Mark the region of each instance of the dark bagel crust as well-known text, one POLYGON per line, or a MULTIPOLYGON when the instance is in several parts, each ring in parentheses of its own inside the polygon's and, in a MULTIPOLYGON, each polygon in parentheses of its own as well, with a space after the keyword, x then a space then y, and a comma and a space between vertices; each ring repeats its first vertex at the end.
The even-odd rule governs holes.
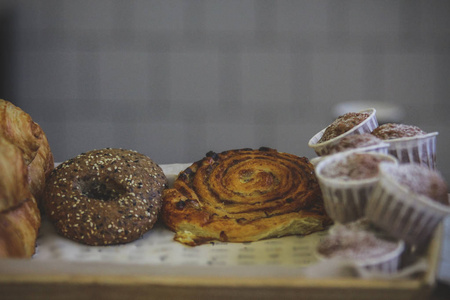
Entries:
POLYGON ((146 232, 152 228, 157 219, 162 203, 161 196, 163 191, 167 186, 167 180, 161 168, 148 157, 142 154, 130 150, 105 148, 84 153, 59 165, 51 173, 44 192, 44 205, 46 215, 53 224, 59 234, 75 241, 89 245, 107 245, 128 243, 140 237, 146 232))

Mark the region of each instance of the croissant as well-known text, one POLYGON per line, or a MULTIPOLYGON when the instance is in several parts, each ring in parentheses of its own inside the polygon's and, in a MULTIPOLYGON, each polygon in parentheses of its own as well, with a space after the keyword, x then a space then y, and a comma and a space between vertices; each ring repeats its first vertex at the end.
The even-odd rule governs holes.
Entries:
POLYGON ((211 152, 178 175, 173 187, 164 191, 163 197, 162 220, 175 234, 174 240, 192 246, 215 240, 226 242, 248 242, 294 234, 303 235, 322 230, 332 223, 325 211, 321 192, 313 167, 307 158, 279 152, 269 148, 260 148, 259 150, 243 149, 225 151, 219 154, 211 152))
POLYGON ((28 188, 28 176, 26 163, 22 155, 22 151, 5 139, 0 138, 0 243, 0 257, 31 257, 35 251, 35 244, 41 222, 40 213, 36 202, 32 194, 28 188))
POLYGON ((40 146, 42 139, 42 129, 32 120, 31 116, 26 113, 22 110, 6 100, 0 99, 0 137, 7 139, 23 151, 23 156, 27 165, 32 162, 40 146))
POLYGON ((0 138, 0 172, 1 176, 0 185, 0 212, 2 212, 18 206, 23 203, 26 199, 30 197, 30 192, 28 188, 28 182, 27 167, 23 158, 20 150, 8 141, 0 138))
POLYGON ((43 211, 42 200, 43 194, 47 179, 54 168, 54 158, 49 145, 46 135, 42 131, 42 141, 40 146, 35 157, 32 162, 28 166, 28 182, 29 188, 31 192, 37 201, 40 209, 43 211))
POLYGON ((0 220, 0 257, 31 257, 35 251, 36 240, 41 223, 40 204, 47 177, 54 166, 54 159, 46 136, 41 127, 32 120, 31 116, 18 107, 7 101, 0 99, 0 220))
POLYGON ((31 116, 18 107, 6 100, 0 99, 0 138, 6 139, 22 151, 22 155, 28 168, 28 186, 40 207, 42 194, 45 186, 46 179, 51 171, 54 167, 54 158, 49 145, 46 135, 40 126, 32 120, 31 116))

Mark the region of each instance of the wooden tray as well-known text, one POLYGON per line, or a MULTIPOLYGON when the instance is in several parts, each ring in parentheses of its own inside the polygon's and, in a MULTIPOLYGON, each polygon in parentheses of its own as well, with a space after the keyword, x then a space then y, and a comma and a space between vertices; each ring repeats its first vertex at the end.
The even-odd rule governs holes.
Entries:
POLYGON ((298 268, 264 266, 239 266, 221 267, 129 265, 108 263, 48 262, 33 260, 0 259, 0 291, 1 299, 112 299, 196 299, 335 299, 424 299, 430 295, 434 285, 436 272, 439 261, 442 236, 442 225, 437 231, 428 249, 427 258, 429 265, 428 271, 416 278, 391 280, 379 279, 375 280, 352 278, 305 278, 298 268))

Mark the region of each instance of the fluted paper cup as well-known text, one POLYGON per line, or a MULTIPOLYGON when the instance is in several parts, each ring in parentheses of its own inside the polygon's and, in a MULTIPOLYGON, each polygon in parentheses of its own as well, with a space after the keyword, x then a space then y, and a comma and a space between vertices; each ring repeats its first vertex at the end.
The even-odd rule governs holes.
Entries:
MULTIPOLYGON (((384 154, 389 154, 388 151, 390 144, 385 142, 383 142, 376 145, 374 145, 363 147, 362 147, 346 150, 338 153, 345 153, 354 151, 357 152, 372 152, 384 154)), ((315 166, 321 161, 330 155, 326 155, 324 156, 320 156, 310 159, 310 162, 315 166)), ((329 154, 332 155, 334 154, 329 154)))
POLYGON ((384 230, 394 237, 405 240, 405 242, 412 246, 421 247, 427 244, 439 223, 447 216, 450 215, 450 206, 442 204, 425 196, 413 193, 403 186, 399 184, 390 172, 392 165, 382 163, 379 167, 380 171, 380 179, 375 187, 367 204, 365 213, 368 220, 378 227, 384 230))
POLYGON ((434 132, 423 135, 386 140, 387 143, 389 143, 389 153, 394 156, 397 157, 400 163, 409 163, 413 162, 428 166, 431 169, 436 169, 436 137, 438 134, 438 132, 434 132))
MULTIPOLYGON (((315 167, 315 171, 322 193, 326 211, 330 218, 336 222, 345 224, 359 219, 365 216, 366 204, 371 194, 379 179, 379 176, 363 179, 344 180, 340 178, 334 178, 328 177, 323 174, 323 170, 332 163, 345 160, 349 156, 364 152, 352 151, 339 153, 328 156, 319 162, 315 167)), ((381 153, 365 153, 385 160, 397 165, 397 161, 393 156, 381 153)))
MULTIPOLYGON (((401 258, 405 248, 405 243, 401 240, 389 240, 385 235, 375 234, 377 240, 389 241, 389 243, 395 243, 395 248, 391 250, 388 250, 383 254, 365 258, 361 257, 355 258, 350 252, 344 256, 335 255, 327 255, 319 252, 320 245, 329 237, 325 237, 316 248, 315 257, 320 261, 324 261, 336 259, 341 262, 352 264, 357 267, 364 268, 369 271, 380 273, 389 274, 397 272, 400 266, 401 258)), ((358 232, 350 232, 354 240, 352 245, 346 245, 343 247, 353 247, 357 248, 367 246, 363 243, 366 242, 365 238, 361 238, 361 234, 365 234, 363 229, 358 232)), ((337 240, 341 241, 343 237, 340 237, 338 233, 331 231, 328 233, 332 238, 334 234, 337 240)), ((336 226, 342 226, 341 224, 336 226)), ((362 253, 366 253, 364 250, 362 253)))
POLYGON ((353 134, 370 133, 378 126, 378 122, 376 116, 376 111, 373 107, 365 110, 359 111, 359 113, 368 113, 370 114, 368 118, 348 131, 334 138, 324 142, 318 143, 324 133, 326 129, 326 127, 312 137, 308 142, 308 146, 313 149, 318 156, 328 155, 331 147, 336 144, 344 137, 353 134))

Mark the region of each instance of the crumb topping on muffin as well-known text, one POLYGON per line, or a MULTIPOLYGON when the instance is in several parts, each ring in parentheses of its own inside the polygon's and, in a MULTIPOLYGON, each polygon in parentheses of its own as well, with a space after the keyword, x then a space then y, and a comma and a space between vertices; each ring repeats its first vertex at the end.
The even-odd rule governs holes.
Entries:
POLYGON ((438 171, 432 170, 427 167, 426 166, 414 163, 402 164, 395 168, 390 168, 389 172, 397 182, 412 192, 418 194, 423 195, 429 198, 445 205, 450 205, 448 197, 448 188, 446 183, 442 176, 438 171))
POLYGON ((358 180, 370 178, 378 176, 379 171, 378 166, 382 161, 391 162, 388 159, 383 157, 372 155, 368 153, 355 153, 345 157, 341 160, 337 160, 332 162, 326 166, 322 170, 322 175, 331 178, 338 178, 344 180, 358 180))
POLYGON ((361 134, 357 134, 349 135, 344 137, 335 145, 330 148, 330 154, 341 152, 348 150, 365 147, 377 145, 383 142, 382 140, 373 135, 369 133, 363 133, 361 134))
POLYGON ((328 258, 354 259, 359 260, 377 258, 392 252, 398 247, 398 243, 395 241, 381 238, 371 231, 343 225, 336 225, 332 233, 323 239, 319 244, 317 248, 318 253, 328 258))
POLYGON ((350 112, 340 116, 335 120, 325 129, 324 133, 318 143, 324 142, 336 137, 350 130, 367 119, 370 115, 369 113, 365 113, 361 112, 358 113, 354 112, 350 112))
POLYGON ((427 133, 418 127, 413 125, 409 125, 392 123, 388 123, 381 125, 372 131, 373 135, 383 140, 386 140, 407 137, 412 137, 426 134, 427 133))

